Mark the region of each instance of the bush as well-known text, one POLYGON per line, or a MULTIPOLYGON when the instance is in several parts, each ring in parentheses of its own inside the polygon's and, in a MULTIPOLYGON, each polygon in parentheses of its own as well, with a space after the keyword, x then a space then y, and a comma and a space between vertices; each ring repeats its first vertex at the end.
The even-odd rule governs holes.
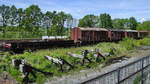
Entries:
POLYGON ((150 38, 143 38, 145 39, 141 39, 140 42, 141 45, 145 45, 150 46, 150 38))
POLYGON ((131 50, 136 47, 139 47, 141 45, 140 42, 132 38, 125 38, 124 40, 119 42, 120 45, 125 47, 127 50, 131 50))
MULTIPOLYGON (((91 50, 92 49, 99 48, 100 53, 101 52, 105 52, 109 53, 111 50, 111 48, 115 48, 114 55, 110 57, 106 58, 105 62, 103 59, 101 62, 98 63, 104 63, 110 59, 112 57, 117 56, 121 56, 127 53, 128 53, 128 51, 133 49, 142 45, 150 45, 150 40, 149 38, 145 38, 140 40, 136 40, 131 38, 126 38, 118 43, 103 42, 93 46, 92 47, 90 46, 76 47, 78 48, 73 47, 69 48, 59 48, 48 50, 50 49, 45 50, 41 50, 34 52, 28 53, 30 52, 25 52, 24 54, 20 54, 12 56, 12 58, 7 52, 4 57, 5 59, 6 60, 10 62, 8 63, 4 62, 2 63, 1 61, 0 65, 5 66, 5 65, 8 66, 7 64, 9 64, 10 66, 10 72, 14 78, 16 78, 17 81, 21 82, 22 77, 21 76, 19 70, 16 69, 11 66, 11 61, 9 60, 14 59, 24 59, 30 64, 34 67, 42 70, 47 72, 51 72, 54 73, 54 76, 62 76, 64 74, 72 73, 74 71, 78 71, 82 69, 86 69, 87 68, 86 64, 87 65, 91 67, 95 67, 99 65, 99 64, 94 61, 96 60, 94 59, 93 58, 93 54, 89 53, 88 56, 88 58, 95 62, 89 64, 90 63, 87 63, 83 66, 82 67, 80 63, 83 61, 81 59, 72 57, 67 55, 67 54, 65 53, 70 52, 78 54, 81 54, 82 50, 85 49, 91 50), (75 65, 77 67, 69 72, 67 71, 65 72, 61 72, 59 71, 59 67, 54 64, 48 60, 43 57, 46 55, 51 56, 55 58, 57 58, 59 56, 61 57, 71 64, 75 65), (17 78, 18 77, 20 78, 17 78)), ((42 84, 48 77, 42 74, 37 72, 36 75, 37 76, 36 83, 38 84, 42 84)), ((33 76, 32 78, 31 74, 29 78, 33 79, 33 76)), ((4 69, 0 69, 1 72, 4 69)), ((4 60, 2 59, 0 59, 0 60, 4 60)), ((67 65, 63 66, 66 67, 66 66, 67 65)))

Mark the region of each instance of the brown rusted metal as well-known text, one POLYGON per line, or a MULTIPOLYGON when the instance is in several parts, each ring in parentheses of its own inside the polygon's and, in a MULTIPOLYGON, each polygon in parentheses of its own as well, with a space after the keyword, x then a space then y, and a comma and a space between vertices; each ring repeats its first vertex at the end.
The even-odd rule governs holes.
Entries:
MULTIPOLYGON (((2 40, 0 41, 6 43, 2 45, 11 45, 6 49, 11 51, 12 51, 16 53, 19 51, 22 51, 20 53, 24 51, 24 50, 28 50, 43 49, 57 47, 65 47, 74 46, 74 41, 72 40, 12 40, 10 41, 6 40, 2 40)), ((5 47, 6 48, 6 46, 2 46, 5 47)))
POLYGON ((86 28, 80 27, 76 27, 72 29, 71 41, 72 40, 74 40, 75 43, 79 43, 77 42, 82 41, 82 44, 95 43, 97 43, 103 41, 119 41, 126 37, 127 39, 127 37, 129 38, 133 38, 138 39, 140 37, 142 38, 148 34, 148 32, 147 31, 143 31, 139 32, 135 30, 130 30, 116 29, 112 29, 96 28, 86 28))
POLYGON ((94 43, 102 41, 107 41, 108 39, 108 30, 103 28, 88 28, 76 27, 72 29, 71 41, 72 40, 74 40, 75 44, 76 43, 80 41, 82 41, 82 43, 94 43))

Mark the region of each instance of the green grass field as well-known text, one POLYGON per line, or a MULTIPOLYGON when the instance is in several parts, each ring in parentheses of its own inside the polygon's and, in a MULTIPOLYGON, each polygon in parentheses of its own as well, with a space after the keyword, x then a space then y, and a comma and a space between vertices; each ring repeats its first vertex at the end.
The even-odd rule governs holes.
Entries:
MULTIPOLYGON (((78 48, 73 47, 69 48, 60 48, 50 49, 42 50, 38 50, 34 52, 24 52, 24 54, 19 54, 12 56, 6 52, 3 58, 1 56, 0 61, 0 72, 6 71, 10 73, 18 82, 21 82, 22 78, 22 73, 16 68, 12 66, 12 64, 11 60, 14 59, 25 59, 27 62, 28 63, 32 65, 32 66, 42 70, 45 71, 54 73, 54 76, 61 76, 65 74, 70 74, 74 72, 79 71, 84 69, 93 68, 99 65, 100 64, 104 64, 109 59, 112 57, 115 57, 124 55, 129 52, 129 51, 139 47, 143 45, 147 45, 150 46, 150 38, 146 38, 139 40, 131 39, 132 38, 128 39, 123 39, 125 40, 118 42, 120 43, 106 42, 102 42, 98 44, 90 46, 76 47, 78 48), (83 66, 80 64, 77 63, 82 61, 82 60, 78 58, 76 58, 69 56, 65 53, 70 52, 77 54, 81 54, 82 50, 87 49, 89 50, 99 48, 99 51, 102 52, 110 52, 111 48, 115 48, 116 50, 114 53, 114 55, 107 58, 106 59, 105 61, 96 62, 94 56, 93 58, 93 54, 88 54, 88 58, 92 60, 94 62, 90 64, 88 63, 87 63, 83 66), (72 64, 77 67, 76 68, 72 70, 68 71, 60 72, 58 67, 54 64, 48 60, 43 57, 46 55, 51 56, 55 58, 59 56, 63 58, 69 62, 71 64, 72 64), (86 66, 88 65, 89 67, 86 66)), ((52 78, 52 76, 46 76, 38 72, 35 72, 37 77, 36 79, 36 83, 38 84, 42 84, 48 78, 52 78)), ((34 76, 30 75, 30 79, 33 79, 33 77, 34 76)), ((64 66, 64 70, 66 67, 67 66, 64 66)))

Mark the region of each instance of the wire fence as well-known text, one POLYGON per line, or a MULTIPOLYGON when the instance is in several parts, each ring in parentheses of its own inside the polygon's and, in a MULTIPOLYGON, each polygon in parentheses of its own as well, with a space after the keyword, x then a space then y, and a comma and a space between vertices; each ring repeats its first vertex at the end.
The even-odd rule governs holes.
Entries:
POLYGON ((82 84, 150 84, 150 56, 145 56, 147 57, 144 57, 140 59, 126 65, 118 68, 107 73, 101 75, 89 80, 87 80, 81 83, 82 84))

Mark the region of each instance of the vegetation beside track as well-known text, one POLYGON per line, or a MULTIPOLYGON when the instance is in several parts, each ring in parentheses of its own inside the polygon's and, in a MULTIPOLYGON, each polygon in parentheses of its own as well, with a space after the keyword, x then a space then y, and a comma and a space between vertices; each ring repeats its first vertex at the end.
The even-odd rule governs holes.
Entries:
MULTIPOLYGON (((18 81, 21 82, 22 78, 22 74, 17 68, 13 67, 12 63, 12 59, 22 59, 22 58, 26 60, 27 62, 28 63, 32 65, 32 66, 42 70, 45 71, 54 73, 54 76, 61 76, 65 74, 70 74, 74 72, 75 71, 79 71, 84 69, 93 68, 94 68, 100 64, 105 64, 110 58, 125 55, 130 51, 143 45, 146 45, 150 46, 150 38, 145 38, 140 40, 136 40, 131 38, 129 39, 123 39, 125 40, 118 42, 120 43, 114 43, 104 42, 94 45, 80 47, 74 48, 76 47, 66 48, 58 48, 54 49, 40 50, 33 52, 24 52, 24 54, 19 54, 12 56, 8 53, 5 53, 3 57, 0 57, 0 72, 6 71, 18 81), (115 48, 116 50, 114 53, 114 55, 107 58, 105 59, 107 60, 103 60, 99 62, 97 62, 96 63, 95 58, 93 58, 93 54, 88 54, 88 58, 89 58, 94 62, 92 63, 87 63, 83 66, 80 66, 82 65, 77 63, 82 61, 80 60, 82 59, 75 58, 67 55, 67 54, 65 53, 70 52, 78 54, 81 54, 82 50, 86 49, 89 50, 96 49, 94 48, 99 48, 99 51, 102 52, 110 52, 111 50, 111 48, 115 48), (75 66, 77 67, 73 70, 67 71, 62 72, 58 70, 59 68, 48 60, 43 57, 46 55, 51 56, 55 57, 55 58, 59 56, 63 58, 75 66)), ((35 72, 37 77, 36 79, 36 83, 38 84, 42 84, 47 78, 51 78, 53 76, 46 76, 38 72, 35 72)), ((33 76, 31 75, 30 74, 30 79, 34 80, 33 76)), ((65 66, 62 68, 66 68, 66 66, 65 66)))

